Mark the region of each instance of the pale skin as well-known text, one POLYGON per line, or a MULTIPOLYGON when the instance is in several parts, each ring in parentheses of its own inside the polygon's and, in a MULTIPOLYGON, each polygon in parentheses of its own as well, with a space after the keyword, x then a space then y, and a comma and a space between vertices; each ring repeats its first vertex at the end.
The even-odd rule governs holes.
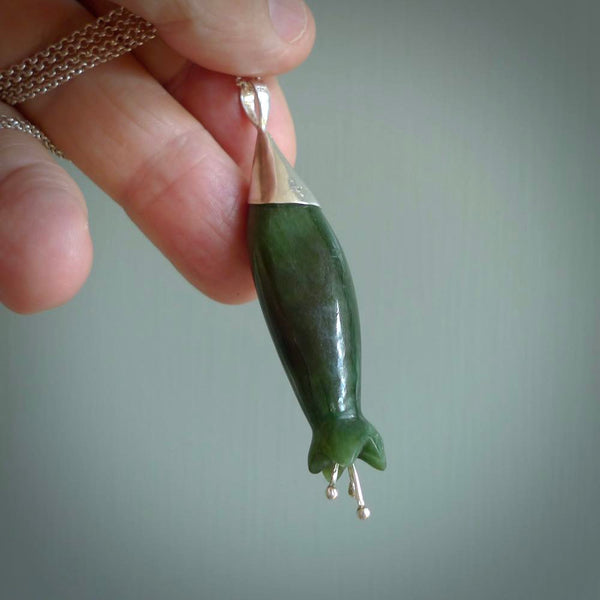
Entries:
MULTIPOLYGON (((64 154, 122 207, 128 215, 193 285, 216 301, 239 304, 255 297, 245 243, 245 205, 255 132, 240 107, 234 75, 266 76, 273 97, 269 130, 290 161, 295 160, 295 135, 287 105, 274 76, 294 68, 308 56, 314 42, 315 24, 308 8, 297 0, 299 10, 293 11, 292 0, 277 5, 266 0, 123 0, 119 3, 155 24, 161 36, 131 54, 99 67, 50 92, 19 105, 19 112, 43 129, 64 154)), ((93 255, 85 200, 76 184, 36 139, 14 130, 0 130, 0 301, 9 308, 23 314, 42 311, 64 304, 78 292, 90 273, 93 255)), ((16 63, 111 9, 114 5, 101 0, 0 0, 0 70, 16 63)), ((0 113, 16 116, 16 110, 0 102, 0 113)))

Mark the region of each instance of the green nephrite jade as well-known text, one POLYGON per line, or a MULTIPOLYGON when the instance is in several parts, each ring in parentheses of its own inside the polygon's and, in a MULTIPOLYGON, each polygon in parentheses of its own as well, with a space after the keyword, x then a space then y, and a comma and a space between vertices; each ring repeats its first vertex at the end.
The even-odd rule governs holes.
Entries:
POLYGON ((375 468, 384 470, 386 462, 382 439, 377 431, 362 415, 360 401, 360 330, 357 303, 350 271, 340 244, 313 196, 279 151, 265 129, 266 117, 259 112, 265 108, 256 94, 257 84, 242 82, 242 105, 245 92, 254 104, 246 111, 257 127, 258 133, 250 193, 247 237, 253 274, 262 310, 278 353, 302 409, 311 426, 313 435, 308 457, 308 466, 311 473, 322 473, 332 481, 327 496, 335 498, 335 479, 347 467, 351 477, 351 492, 359 502, 359 517, 366 518, 369 512, 364 506, 354 463, 359 458, 375 468))

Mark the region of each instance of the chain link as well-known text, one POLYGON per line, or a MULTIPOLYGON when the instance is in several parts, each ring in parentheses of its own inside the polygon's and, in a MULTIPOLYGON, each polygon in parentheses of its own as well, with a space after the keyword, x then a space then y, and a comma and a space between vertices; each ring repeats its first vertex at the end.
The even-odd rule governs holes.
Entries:
POLYGON ((0 100, 13 106, 47 92, 89 69, 122 55, 143 44, 156 36, 156 30, 153 25, 122 7, 119 7, 55 43, 45 49, 0 73, 0 100))

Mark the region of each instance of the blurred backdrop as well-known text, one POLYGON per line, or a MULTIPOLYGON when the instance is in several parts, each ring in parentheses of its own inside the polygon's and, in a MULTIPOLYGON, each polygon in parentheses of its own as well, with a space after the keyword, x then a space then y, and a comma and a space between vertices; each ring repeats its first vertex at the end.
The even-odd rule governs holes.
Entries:
POLYGON ((590 1, 488 0, 312 1, 319 34, 312 58, 282 80, 296 121, 299 153, 297 170, 315 193, 343 243, 354 274, 363 326, 363 407, 385 438, 389 465, 386 473, 360 469, 372 519, 359 523, 350 497, 327 503, 324 478, 309 475, 305 464, 311 434, 281 369, 257 304, 231 308, 208 301, 186 283, 111 201, 81 174, 75 173, 89 203, 96 259, 90 280, 73 303, 42 315, 22 317, 0 308, 0 597, 12 600, 311 598, 433 600, 597 600, 600 594, 600 99, 598 3, 590 1))

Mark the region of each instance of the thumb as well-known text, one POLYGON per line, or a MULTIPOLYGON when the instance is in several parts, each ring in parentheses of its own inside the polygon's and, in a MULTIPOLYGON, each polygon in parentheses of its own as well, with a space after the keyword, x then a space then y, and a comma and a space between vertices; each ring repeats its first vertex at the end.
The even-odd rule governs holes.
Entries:
POLYGON ((313 45, 315 33, 314 20, 304 0, 118 0, 122 5, 156 25, 162 39, 175 50, 193 62, 211 70, 236 75, 260 75, 277 74, 290 70, 302 62, 308 55, 313 45))

